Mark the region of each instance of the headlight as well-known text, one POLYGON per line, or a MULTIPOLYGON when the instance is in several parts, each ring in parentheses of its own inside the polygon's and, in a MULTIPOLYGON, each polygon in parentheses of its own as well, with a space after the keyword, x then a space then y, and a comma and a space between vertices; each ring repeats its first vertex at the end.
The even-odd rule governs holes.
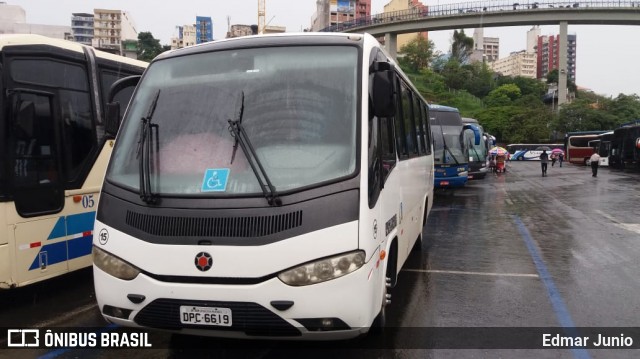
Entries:
POLYGON ((110 275, 123 280, 131 280, 137 277, 140 272, 140 270, 120 259, 94 246, 92 252, 93 258, 93 263, 99 268, 110 275))
POLYGON ((463 177, 468 176, 468 171, 464 171, 466 172, 459 172, 458 175, 459 176, 463 177))
POLYGON ((296 286, 302 286, 320 283, 326 281, 338 278, 359 269, 365 262, 365 254, 363 250, 351 253, 323 259, 305 264, 286 271, 279 274, 278 278, 287 285, 296 286))

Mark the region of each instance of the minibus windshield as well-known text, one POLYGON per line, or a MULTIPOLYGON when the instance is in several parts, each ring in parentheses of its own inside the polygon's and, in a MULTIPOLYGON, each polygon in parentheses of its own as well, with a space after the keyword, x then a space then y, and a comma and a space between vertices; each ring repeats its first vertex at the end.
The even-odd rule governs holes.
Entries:
POLYGON ((283 192, 349 177, 356 172, 356 127, 358 79, 358 49, 350 46, 291 46, 241 49, 175 56, 152 63, 139 86, 119 133, 107 177, 111 183, 136 191, 140 190, 140 133, 145 127, 140 125, 156 95, 160 90, 153 116, 154 133, 148 155, 149 169, 143 178, 149 178, 151 193, 161 195, 264 195, 257 175, 251 168, 244 151, 237 150, 236 138, 230 124, 241 119, 242 127, 255 150, 255 154, 276 191, 283 192))

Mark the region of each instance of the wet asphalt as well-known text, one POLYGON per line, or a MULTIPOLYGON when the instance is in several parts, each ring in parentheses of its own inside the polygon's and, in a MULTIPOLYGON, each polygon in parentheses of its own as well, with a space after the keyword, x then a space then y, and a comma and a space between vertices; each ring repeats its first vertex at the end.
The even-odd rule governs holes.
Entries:
MULTIPOLYGON (((508 162, 506 173, 491 173, 485 179, 471 181, 464 189, 436 190, 433 208, 423 232, 423 246, 414 251, 401 272, 397 285, 392 291, 392 304, 388 308, 387 331, 353 341, 322 343, 260 342, 178 337, 159 332, 150 332, 154 349, 86 350, 0 350, 0 358, 31 357, 62 358, 107 358, 124 356, 138 358, 191 357, 240 358, 495 358, 640 358, 639 349, 525 349, 517 338, 524 336, 523 327, 575 334, 573 327, 593 329, 615 327, 614 333, 625 332, 633 336, 635 347, 640 347, 640 203, 640 174, 619 172, 601 168, 597 178, 592 178, 590 168, 567 164, 548 168, 548 177, 542 177, 539 162, 508 162)), ((90 271, 82 271, 27 288, 0 293, 0 327, 93 327, 116 331, 121 329, 106 326, 95 305, 90 271)), ((1 334, 0 346, 6 345, 6 334, 1 334)))

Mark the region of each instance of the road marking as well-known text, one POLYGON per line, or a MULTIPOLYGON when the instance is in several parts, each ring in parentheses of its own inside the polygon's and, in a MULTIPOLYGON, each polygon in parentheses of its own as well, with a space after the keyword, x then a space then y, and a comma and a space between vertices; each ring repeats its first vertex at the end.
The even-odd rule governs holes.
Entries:
POLYGON ((441 270, 429 270, 409 269, 405 269, 402 271, 412 272, 429 273, 450 274, 469 275, 488 276, 520 277, 539 278, 539 274, 514 273, 505 273, 485 272, 463 271, 441 270))
POLYGON ((599 210, 594 211, 612 222, 617 226, 624 229, 635 233, 640 234, 640 224, 630 223, 623 223, 617 220, 613 217, 599 210))
MULTIPOLYGON (((575 337, 579 336, 569 311, 546 266, 536 247, 535 243, 530 233, 518 215, 512 215, 512 218, 518 229, 522 237, 539 274, 542 282, 546 290, 554 311, 559 322, 568 336, 575 337)), ((575 359, 591 359, 589 352, 585 349, 570 348, 575 359)))

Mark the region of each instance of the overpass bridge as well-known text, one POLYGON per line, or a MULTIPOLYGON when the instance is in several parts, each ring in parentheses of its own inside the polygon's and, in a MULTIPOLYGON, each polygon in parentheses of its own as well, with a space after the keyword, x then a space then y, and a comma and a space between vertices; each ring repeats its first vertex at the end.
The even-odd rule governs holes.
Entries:
MULTIPOLYGON (((404 10, 373 15, 367 18, 360 18, 328 27, 319 31, 325 32, 369 33, 375 36, 385 36, 385 45, 389 53, 396 58, 397 34, 468 28, 517 26, 530 25, 560 25, 560 39, 567 39, 567 24, 594 25, 640 25, 640 0, 603 1, 599 0, 553 2, 532 0, 498 0, 447 4, 404 10)), ((565 68, 567 63, 567 41, 560 41, 559 58, 560 62, 558 92, 559 105, 566 102, 567 88, 567 72, 565 68)))

